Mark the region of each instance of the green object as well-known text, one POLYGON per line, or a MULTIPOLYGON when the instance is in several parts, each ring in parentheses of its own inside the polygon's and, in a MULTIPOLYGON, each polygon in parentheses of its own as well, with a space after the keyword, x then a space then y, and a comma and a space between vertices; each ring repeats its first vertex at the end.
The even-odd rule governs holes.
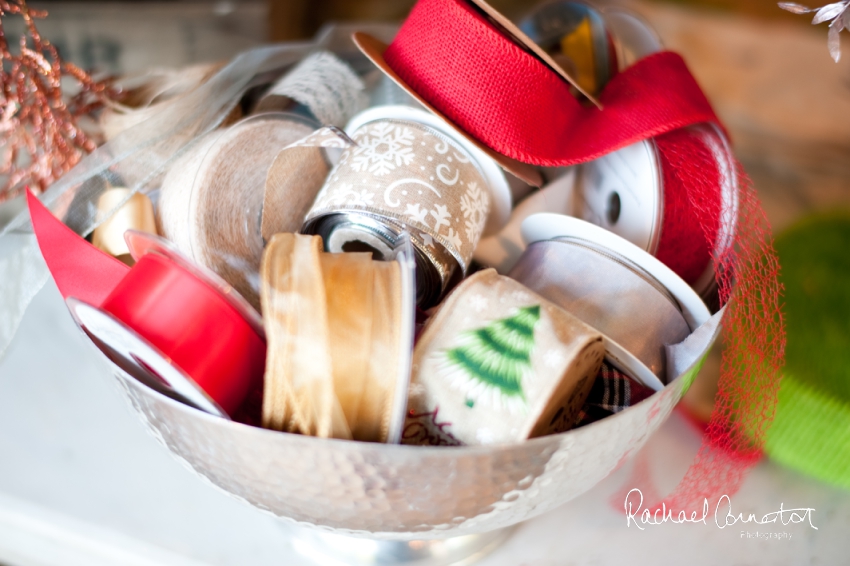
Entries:
MULTIPOLYGON (((480 381, 499 390, 505 396, 525 399, 522 387, 522 378, 531 368, 531 353, 534 347, 534 328, 540 318, 540 305, 521 308, 515 316, 494 321, 486 326, 464 333, 461 345, 446 352, 448 361, 460 369, 471 379, 480 381)), ((468 399, 467 406, 472 407, 470 400, 474 405, 474 400, 468 399)))
POLYGON ((850 489, 850 211, 811 216, 781 235, 775 243, 782 268, 781 279, 786 289, 784 309, 787 333, 786 363, 774 422, 768 433, 765 451, 775 461, 829 483, 850 489))

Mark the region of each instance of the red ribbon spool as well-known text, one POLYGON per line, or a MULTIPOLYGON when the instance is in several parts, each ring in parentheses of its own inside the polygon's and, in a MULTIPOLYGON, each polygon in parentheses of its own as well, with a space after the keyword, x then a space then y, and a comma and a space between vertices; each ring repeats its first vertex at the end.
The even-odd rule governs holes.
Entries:
POLYGON ((529 50, 530 39, 525 46, 490 20, 483 11, 493 10, 478 0, 473 4, 464 0, 419 0, 393 41, 383 53, 374 41, 357 42, 372 60, 401 79, 405 88, 492 150, 521 162, 544 166, 567 166, 589 161, 626 146, 685 126, 706 122, 720 124, 709 102, 679 55, 664 51, 645 58, 612 79, 599 95, 604 109, 583 105, 571 93, 569 84, 529 50))
POLYGON ((238 303, 232 290, 229 296, 217 289, 216 280, 200 270, 192 270, 188 261, 178 256, 157 238, 149 237, 134 266, 130 268, 96 249, 53 216, 32 193, 28 193, 28 203, 34 228, 42 253, 63 297, 72 297, 100 307, 139 334, 181 370, 228 414, 233 414, 252 390, 262 384, 266 349, 262 327, 238 303))

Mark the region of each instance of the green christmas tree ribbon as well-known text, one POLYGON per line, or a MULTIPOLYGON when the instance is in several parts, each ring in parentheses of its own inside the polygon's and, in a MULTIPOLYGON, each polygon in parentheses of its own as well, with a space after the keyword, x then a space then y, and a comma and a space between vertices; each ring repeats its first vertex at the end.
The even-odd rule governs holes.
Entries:
MULTIPOLYGON (((462 344, 446 352, 447 360, 453 365, 464 372, 470 379, 476 380, 496 389, 506 396, 525 400, 522 380, 531 370, 531 356, 535 345, 534 332, 535 327, 540 318, 540 305, 521 307, 514 316, 496 320, 485 326, 467 332, 462 335, 462 344)), ((473 407, 475 399, 468 399, 466 405, 473 407)))

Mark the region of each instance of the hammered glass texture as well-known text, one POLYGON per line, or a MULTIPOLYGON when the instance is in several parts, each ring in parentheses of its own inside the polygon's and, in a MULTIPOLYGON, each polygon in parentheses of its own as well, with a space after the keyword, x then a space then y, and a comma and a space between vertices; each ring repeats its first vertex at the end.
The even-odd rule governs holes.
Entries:
POLYGON ((692 375, 683 375, 651 398, 623 412, 579 429, 510 446, 492 447, 417 447, 322 439, 265 430, 213 417, 167 398, 142 385, 110 364, 129 400, 156 438, 193 470, 229 494, 280 517, 340 534, 394 540, 415 540, 445 538, 485 532, 519 523, 555 508, 593 487, 645 444, 646 440, 668 417, 692 380, 692 375))

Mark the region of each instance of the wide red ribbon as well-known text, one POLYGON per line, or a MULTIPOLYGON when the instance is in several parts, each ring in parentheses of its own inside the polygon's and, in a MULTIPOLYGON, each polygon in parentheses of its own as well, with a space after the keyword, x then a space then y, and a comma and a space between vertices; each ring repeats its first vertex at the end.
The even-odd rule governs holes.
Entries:
POLYGON ((693 124, 719 121, 709 102, 681 57, 673 52, 663 52, 647 57, 613 78, 599 96, 604 109, 583 105, 571 94, 570 85, 540 60, 499 29, 465 0, 419 0, 384 55, 387 65, 421 96, 465 131, 495 151, 525 163, 543 166, 567 166, 592 160, 634 143, 693 124))
POLYGON ((147 253, 131 268, 94 247, 57 219, 32 193, 28 191, 27 198, 34 230, 45 261, 63 297, 74 297, 108 312, 144 338, 190 377, 228 414, 234 414, 251 391, 262 383, 266 347, 265 340, 227 299, 210 285, 178 263, 157 253, 147 253))

